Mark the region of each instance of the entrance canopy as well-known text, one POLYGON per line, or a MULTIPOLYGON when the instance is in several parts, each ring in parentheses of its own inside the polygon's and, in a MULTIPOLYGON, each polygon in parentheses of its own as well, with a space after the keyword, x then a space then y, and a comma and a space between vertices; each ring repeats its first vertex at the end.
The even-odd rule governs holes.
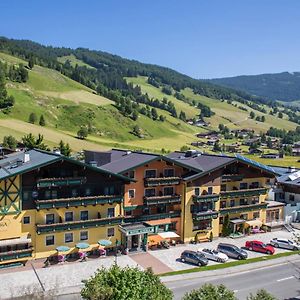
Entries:
POLYGON ((252 220, 246 221, 246 224, 250 226, 254 227, 258 226, 256 227, 260 227, 262 226, 262 222, 260 220, 256 219, 252 220))
POLYGON ((137 223, 133 224, 119 225, 120 231, 126 235, 127 236, 137 235, 142 234, 152 233, 154 232, 154 228, 151 226, 145 223, 137 223))
POLYGON ((230 223, 236 224, 240 224, 245 223, 245 220, 243 219, 234 219, 230 220, 230 223))
POLYGON ((180 237, 179 235, 174 232, 170 231, 166 232, 164 232, 158 233, 159 236, 165 239, 170 238, 176 238, 180 237))

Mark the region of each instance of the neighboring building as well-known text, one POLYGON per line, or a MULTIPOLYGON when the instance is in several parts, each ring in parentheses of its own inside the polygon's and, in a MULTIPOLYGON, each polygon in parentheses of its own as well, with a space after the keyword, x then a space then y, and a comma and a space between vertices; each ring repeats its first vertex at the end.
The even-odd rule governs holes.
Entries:
POLYGON ((265 224, 270 230, 281 229, 284 224, 285 224, 284 209, 285 204, 281 202, 269 200, 265 202, 267 202, 266 215, 266 222, 265 224))
POLYGON ((124 184, 130 181, 123 176, 82 163, 63 156, 38 150, 31 150, 24 153, 20 153, 0 161, 0 186, 1 190, 0 207, 0 264, 19 263, 34 258, 48 257, 57 253, 55 249, 59 246, 65 245, 69 247, 71 252, 75 250, 76 243, 83 241, 89 244, 91 249, 98 246, 97 241, 101 239, 110 239, 114 244, 122 237, 117 225, 123 223, 122 208, 124 189, 124 184))
POLYGON ((262 154, 261 157, 261 158, 272 159, 276 159, 283 158, 281 157, 283 156, 278 153, 264 153, 266 154, 262 154))
POLYGON ((238 143, 234 143, 236 144, 231 144, 225 145, 225 151, 233 153, 237 153, 241 152, 240 144, 238 143))
POLYGON ((3 159, 12 154, 16 152, 15 151, 8 148, 0 147, 0 160, 3 159))
POLYGON ((300 170, 290 167, 288 168, 276 168, 277 172, 281 174, 277 179, 277 186, 271 191, 270 198, 276 201, 279 201, 285 204, 284 211, 284 215, 286 223, 295 222, 300 222, 300 170))
POLYGON ((259 137, 256 137, 249 139, 243 142, 243 145, 250 146, 255 143, 259 143, 261 140, 261 138, 259 137))

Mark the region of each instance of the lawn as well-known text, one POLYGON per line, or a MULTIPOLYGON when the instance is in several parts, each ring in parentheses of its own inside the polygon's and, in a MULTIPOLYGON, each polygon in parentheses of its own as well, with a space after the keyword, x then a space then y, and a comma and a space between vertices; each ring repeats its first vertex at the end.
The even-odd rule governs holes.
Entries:
POLYGON ((65 63, 68 59, 70 62, 71 66, 75 67, 77 65, 81 67, 85 67, 93 69, 95 69, 95 68, 89 65, 78 59, 72 54, 71 55, 59 57, 58 58, 57 60, 62 63, 65 63))

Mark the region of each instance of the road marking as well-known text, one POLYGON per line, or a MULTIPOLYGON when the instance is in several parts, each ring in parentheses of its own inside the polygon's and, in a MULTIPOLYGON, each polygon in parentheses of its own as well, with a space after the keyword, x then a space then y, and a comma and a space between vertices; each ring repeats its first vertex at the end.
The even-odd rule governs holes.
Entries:
POLYGON ((285 281, 286 280, 292 279, 295 277, 293 276, 289 276, 291 277, 281 278, 283 279, 278 279, 277 282, 285 281))

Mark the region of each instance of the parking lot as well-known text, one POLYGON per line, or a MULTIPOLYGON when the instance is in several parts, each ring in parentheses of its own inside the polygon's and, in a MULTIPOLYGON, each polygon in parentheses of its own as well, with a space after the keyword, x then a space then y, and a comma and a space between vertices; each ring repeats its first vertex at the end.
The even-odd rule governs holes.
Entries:
MULTIPOLYGON (((218 244, 222 242, 227 243, 233 244, 239 247, 244 247, 246 241, 257 240, 261 241, 265 243, 269 243, 272 238, 278 238, 293 239, 293 234, 284 230, 279 231, 270 232, 252 235, 239 238, 235 239, 229 238, 219 238, 211 242, 207 242, 198 244, 194 244, 178 245, 169 249, 164 249, 149 251, 150 254, 159 260, 164 264, 174 271, 187 269, 192 268, 197 266, 191 264, 183 263, 179 260, 181 253, 185 250, 192 250, 196 251, 200 248, 207 248, 216 249, 218 244)), ((264 254, 251 251, 247 251, 248 255, 248 258, 253 258, 262 256, 267 254, 264 254)), ((290 251, 285 249, 275 248, 275 254, 290 251)), ((209 260, 209 265, 218 264, 218 262, 213 261, 209 260)), ((227 262, 234 261, 234 259, 229 259, 227 262)), ((294 233, 300 233, 298 230, 294 233)))

